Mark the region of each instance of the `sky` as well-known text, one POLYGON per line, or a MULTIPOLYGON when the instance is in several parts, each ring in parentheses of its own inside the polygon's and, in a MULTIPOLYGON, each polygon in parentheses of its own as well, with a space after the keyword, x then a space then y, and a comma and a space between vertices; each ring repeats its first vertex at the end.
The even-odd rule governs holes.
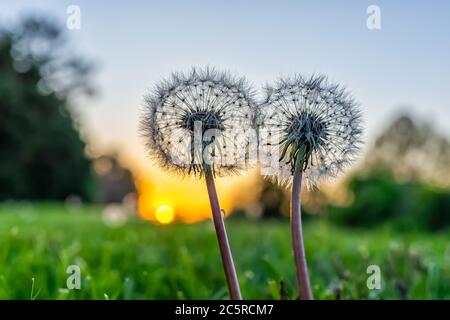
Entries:
POLYGON ((319 1, 163 1, 39 1, 1 0, 0 5, 0 24, 8 24, 24 13, 35 12, 54 16, 64 25, 69 15, 65 12, 70 4, 79 6, 81 14, 81 29, 68 31, 75 51, 97 62, 97 71, 94 78, 100 92, 95 99, 79 102, 75 110, 79 116, 83 135, 93 149, 99 152, 118 150, 125 162, 142 171, 151 170, 152 165, 147 159, 142 141, 137 132, 140 113, 143 107, 143 97, 157 81, 174 71, 187 70, 192 66, 212 66, 245 76, 258 89, 280 76, 286 76, 298 72, 306 74, 324 73, 333 81, 341 83, 349 89, 361 104, 366 130, 365 138, 368 143, 402 112, 406 111, 423 120, 432 122, 436 129, 450 138, 450 2, 446 1, 319 1), (380 7, 380 29, 370 30, 366 23, 369 16, 367 9, 371 4, 380 7))

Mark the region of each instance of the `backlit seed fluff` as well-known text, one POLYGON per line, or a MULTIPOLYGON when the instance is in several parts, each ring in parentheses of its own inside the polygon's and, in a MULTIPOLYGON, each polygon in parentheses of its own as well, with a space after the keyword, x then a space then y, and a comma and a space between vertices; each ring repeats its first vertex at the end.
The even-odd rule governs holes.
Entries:
POLYGON ((145 97, 145 108, 140 130, 145 139, 151 155, 163 167, 181 174, 202 177, 207 167, 211 168, 215 176, 224 176, 237 173, 248 166, 249 141, 248 136, 255 124, 255 103, 251 89, 244 78, 236 78, 226 73, 217 71, 211 68, 199 69, 193 68, 188 74, 173 73, 169 79, 160 82, 151 93, 145 97))
POLYGON ((292 78, 279 80, 275 86, 266 88, 266 96, 259 109, 259 117, 262 157, 262 166, 270 166, 269 159, 278 166, 274 175, 280 184, 291 185, 295 162, 302 164, 303 180, 307 187, 311 187, 324 180, 335 177, 348 165, 353 162, 362 142, 361 137, 362 133, 361 114, 358 103, 346 90, 339 85, 329 83, 325 76, 314 76, 307 78, 298 75, 292 78))

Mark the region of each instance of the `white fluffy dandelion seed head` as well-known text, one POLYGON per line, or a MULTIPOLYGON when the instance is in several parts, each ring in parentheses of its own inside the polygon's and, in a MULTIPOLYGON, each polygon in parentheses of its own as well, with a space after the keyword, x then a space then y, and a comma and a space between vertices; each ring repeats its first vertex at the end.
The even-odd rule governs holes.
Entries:
POLYGON ((206 168, 211 168, 215 176, 224 176, 238 173, 248 166, 248 149, 249 144, 248 133, 255 125, 255 103, 251 89, 244 78, 236 78, 226 73, 217 71, 211 68, 199 69, 194 68, 188 74, 174 73, 168 80, 162 81, 156 86, 153 92, 145 97, 145 107, 143 119, 141 123, 141 132, 145 139, 151 155, 163 167, 181 174, 202 177, 206 168))
POLYGON ((260 147, 264 159, 276 158, 275 162, 278 166, 274 176, 281 185, 291 185, 294 168, 297 161, 303 165, 303 181, 309 189, 324 180, 335 177, 344 170, 346 166, 353 162, 360 148, 362 131, 361 114, 358 103, 346 90, 339 85, 329 83, 325 76, 313 76, 307 79, 298 75, 292 78, 279 80, 274 87, 266 87, 266 98, 259 108, 258 119, 261 138, 260 147))

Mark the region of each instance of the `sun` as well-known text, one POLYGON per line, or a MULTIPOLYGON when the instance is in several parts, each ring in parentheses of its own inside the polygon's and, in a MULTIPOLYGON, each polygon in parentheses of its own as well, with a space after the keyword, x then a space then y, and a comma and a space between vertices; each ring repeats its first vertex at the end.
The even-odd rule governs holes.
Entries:
POLYGON ((171 222, 173 220, 174 216, 174 211, 172 207, 168 205, 162 205, 157 208, 155 212, 155 217, 158 222, 163 224, 167 224, 171 222))

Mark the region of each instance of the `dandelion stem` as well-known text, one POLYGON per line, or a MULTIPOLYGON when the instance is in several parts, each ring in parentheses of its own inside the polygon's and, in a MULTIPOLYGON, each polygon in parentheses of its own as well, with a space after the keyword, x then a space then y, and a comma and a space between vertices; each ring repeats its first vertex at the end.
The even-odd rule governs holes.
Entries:
POLYGON ((308 300, 313 300, 313 297, 310 285, 303 238, 301 216, 301 195, 300 197, 301 190, 303 165, 303 161, 297 160, 295 165, 292 189, 291 206, 291 217, 292 239, 296 271, 297 283, 301 299, 308 300))
POLYGON ((222 214, 219 203, 211 167, 207 166, 205 172, 205 177, 209 198, 216 232, 226 278, 231 300, 242 300, 240 289, 235 269, 231 251, 226 231, 222 214))

